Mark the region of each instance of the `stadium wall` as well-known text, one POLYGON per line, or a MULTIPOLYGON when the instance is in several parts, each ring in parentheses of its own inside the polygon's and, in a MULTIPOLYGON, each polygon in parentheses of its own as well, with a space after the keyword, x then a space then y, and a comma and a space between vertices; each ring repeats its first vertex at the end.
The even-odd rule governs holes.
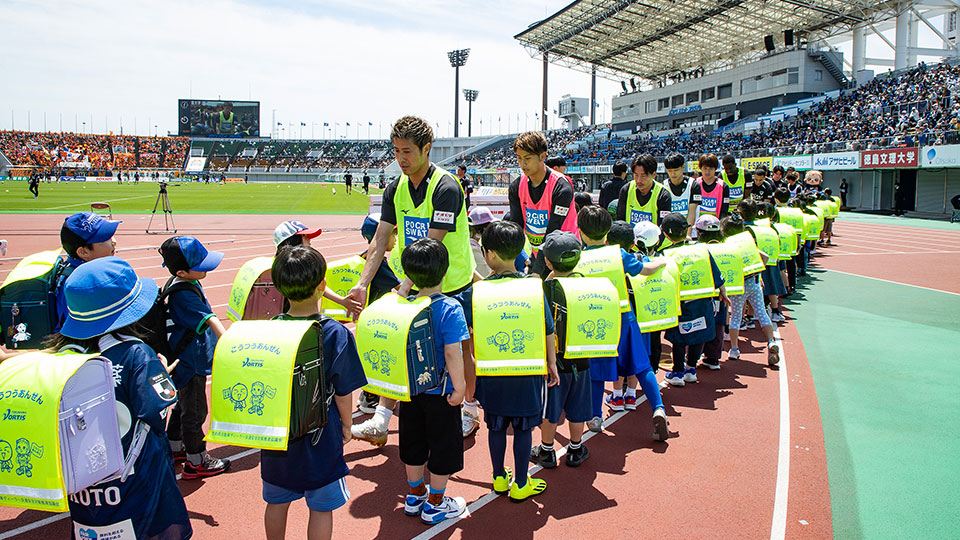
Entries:
POLYGON ((659 88, 613 97, 613 130, 634 130, 641 125, 645 130, 673 128, 674 124, 684 121, 701 121, 722 120, 736 117, 734 111, 740 110, 740 117, 768 112, 772 107, 791 103, 803 98, 821 94, 841 88, 819 61, 809 56, 807 49, 800 48, 770 55, 756 61, 731 69, 659 88), (790 72, 783 74, 785 84, 745 93, 745 81, 760 81, 784 70, 790 72), (719 89, 730 84, 730 96, 721 98, 719 89), (705 101, 702 99, 704 90, 713 91, 715 96, 705 101), (691 93, 697 93, 697 101, 692 103, 687 100, 691 93), (668 99, 668 107, 661 107, 660 101, 668 99))

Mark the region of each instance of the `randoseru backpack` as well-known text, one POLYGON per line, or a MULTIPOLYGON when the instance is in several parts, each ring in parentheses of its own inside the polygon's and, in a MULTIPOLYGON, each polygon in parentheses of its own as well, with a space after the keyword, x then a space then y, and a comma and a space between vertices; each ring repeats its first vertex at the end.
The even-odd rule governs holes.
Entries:
POLYGON ((172 275, 161 290, 149 312, 140 319, 139 324, 144 335, 142 340, 158 353, 162 355, 171 363, 182 354, 197 335, 195 332, 186 332, 177 344, 169 344, 169 338, 172 331, 173 323, 169 316, 168 297, 174 292, 181 290, 192 290, 203 300, 203 294, 199 287, 193 282, 182 282, 173 283, 174 278, 172 275))
MULTIPOLYGON (((293 371, 289 432, 290 441, 309 435, 313 436, 310 443, 316 444, 319 440, 323 428, 327 425, 329 408, 334 396, 334 390, 331 382, 326 381, 322 345, 323 341, 322 324, 329 317, 317 315, 311 318, 317 322, 310 331, 305 334, 298 349, 293 371)), ((288 320, 284 313, 273 318, 273 320, 288 320)))
MULTIPOLYGON (((54 332, 59 323, 56 303, 57 297, 57 287, 73 270, 62 257, 58 257, 50 269, 42 275, 9 283, 0 290, 0 327, 4 328, 0 340, 8 349, 38 349, 46 336, 54 332)), ((29 262, 28 258, 21 262, 29 262)))

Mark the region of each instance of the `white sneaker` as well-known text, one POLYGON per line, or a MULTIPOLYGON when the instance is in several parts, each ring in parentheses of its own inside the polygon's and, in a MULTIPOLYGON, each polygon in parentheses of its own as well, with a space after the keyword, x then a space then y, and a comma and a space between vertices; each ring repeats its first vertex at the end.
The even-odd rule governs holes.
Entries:
POLYGON ((775 366, 779 363, 780 359, 779 351, 779 347, 775 341, 770 341, 768 344, 768 365, 775 366))
POLYGON ((739 359, 740 357, 740 352, 738 347, 731 347, 728 353, 728 359, 739 359))
POLYGON ((694 368, 687 367, 683 373, 683 381, 686 383, 694 383, 698 382, 696 373, 696 369, 694 368))
POLYGON ((480 424, 480 420, 466 409, 462 409, 461 413, 462 433, 463 437, 465 438, 469 436, 477 430, 480 424))
POLYGON ((442 521, 460 516, 466 510, 466 503, 463 497, 445 497, 440 505, 433 505, 428 501, 424 503, 420 516, 421 520, 427 524, 434 524, 442 522, 442 521))
POLYGON ((669 384, 673 386, 678 386, 682 387, 685 384, 683 372, 675 372, 671 371, 665 375, 664 380, 669 384))
POLYGON ((654 431, 653 438, 657 441, 665 441, 668 437, 668 421, 664 410, 662 407, 656 409, 653 414, 653 421, 654 431))
POLYGON ((366 420, 359 424, 355 424, 351 426, 351 432, 354 439, 364 440, 376 446, 381 447, 385 445, 387 441, 387 430, 385 426, 381 426, 377 421, 376 416, 366 420))
POLYGON ((783 322, 786 320, 782 313, 774 312, 771 316, 771 321, 776 323, 779 322, 783 322))
POLYGON ((725 331, 723 335, 723 341, 728 342, 730 341, 730 334, 725 331))

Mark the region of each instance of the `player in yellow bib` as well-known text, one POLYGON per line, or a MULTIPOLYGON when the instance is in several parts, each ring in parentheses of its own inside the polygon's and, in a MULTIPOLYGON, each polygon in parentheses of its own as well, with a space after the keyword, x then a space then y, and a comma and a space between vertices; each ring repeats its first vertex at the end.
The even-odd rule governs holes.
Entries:
MULTIPOLYGON (((429 123, 419 117, 407 116, 398 120, 392 127, 391 138, 395 157, 403 175, 387 186, 384 192, 379 224, 371 241, 360 277, 347 296, 362 305, 366 303, 368 290, 378 270, 393 231, 397 229, 396 247, 391 252, 391 268, 402 272, 400 262, 403 251, 419 238, 428 237, 438 240, 446 247, 449 254, 449 268, 441 284, 443 294, 452 295, 460 293, 481 277, 475 271, 475 263, 470 245, 467 211, 463 189, 456 177, 430 162, 430 156, 434 135, 429 123)), ((395 402, 382 397, 374 417, 356 426, 353 431, 355 437, 381 445, 386 439, 386 430, 395 402)), ((463 356, 467 381, 467 402, 473 403, 472 397, 475 378, 472 360, 472 348, 469 340, 464 343, 463 356)), ((398 274, 402 282, 397 292, 402 296, 409 294, 413 285, 408 277, 398 274)))

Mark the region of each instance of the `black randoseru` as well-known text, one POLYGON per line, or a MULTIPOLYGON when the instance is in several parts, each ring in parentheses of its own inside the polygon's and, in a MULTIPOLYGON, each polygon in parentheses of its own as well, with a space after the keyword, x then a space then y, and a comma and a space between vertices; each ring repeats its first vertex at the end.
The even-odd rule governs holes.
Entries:
POLYGON ((56 302, 56 287, 59 280, 65 279, 73 270, 61 259, 45 274, 35 278, 15 282, 0 290, 0 327, 4 328, 0 342, 10 349, 38 349, 46 336, 54 331, 59 323, 56 302), (30 335, 29 339, 14 340, 15 336, 21 332, 16 328, 21 324, 25 325, 22 333, 30 335))
MULTIPOLYGON (((293 373, 291 400, 289 438, 293 440, 312 434, 312 444, 318 443, 322 428, 327 425, 329 406, 334 394, 333 389, 328 387, 325 377, 322 344, 322 330, 320 322, 315 322, 304 335, 299 345, 293 373)), ((320 317, 321 321, 327 317, 320 317)))
POLYGON ((181 290, 191 290, 203 299, 203 294, 199 287, 193 282, 181 282, 173 283, 174 277, 170 277, 160 292, 149 312, 142 317, 138 323, 140 329, 144 335, 142 340, 158 353, 163 355, 169 362, 173 362, 198 335, 192 331, 187 331, 179 343, 173 346, 169 343, 168 338, 172 324, 169 318, 169 312, 167 300, 171 293, 181 290))

